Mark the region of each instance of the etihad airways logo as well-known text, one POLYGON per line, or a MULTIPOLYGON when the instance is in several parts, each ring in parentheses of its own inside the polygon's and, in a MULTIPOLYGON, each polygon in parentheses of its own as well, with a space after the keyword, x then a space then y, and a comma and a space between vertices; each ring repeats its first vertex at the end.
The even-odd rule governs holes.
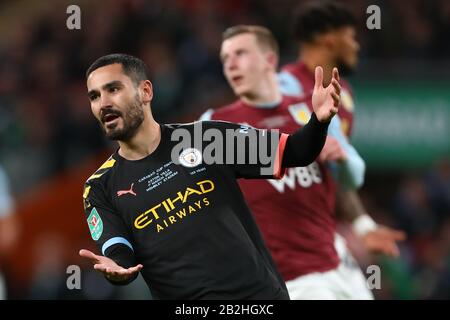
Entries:
POLYGON ((135 228, 142 229, 152 224, 154 224, 158 233, 171 225, 175 224, 189 214, 192 214, 210 204, 207 197, 199 198, 197 197, 193 198, 194 195, 204 195, 214 190, 216 185, 210 180, 203 180, 198 182, 197 182, 195 186, 186 188, 185 190, 177 192, 175 197, 171 198, 168 198, 142 213, 135 219, 134 224, 135 228))

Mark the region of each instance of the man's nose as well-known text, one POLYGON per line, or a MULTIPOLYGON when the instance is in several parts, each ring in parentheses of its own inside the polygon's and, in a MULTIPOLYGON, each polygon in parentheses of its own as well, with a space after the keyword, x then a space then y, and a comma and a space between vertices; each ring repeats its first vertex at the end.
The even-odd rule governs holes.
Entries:
POLYGON ((235 58, 231 57, 230 57, 228 61, 227 68, 229 70, 235 70, 237 67, 237 62, 235 58))
POLYGON ((100 96, 100 108, 103 109, 112 107, 112 103, 110 98, 105 94, 104 94, 100 96))

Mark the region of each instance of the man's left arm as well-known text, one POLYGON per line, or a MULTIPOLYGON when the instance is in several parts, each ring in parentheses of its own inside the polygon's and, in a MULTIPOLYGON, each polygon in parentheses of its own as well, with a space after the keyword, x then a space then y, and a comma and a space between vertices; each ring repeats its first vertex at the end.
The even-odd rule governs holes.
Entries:
POLYGON ((350 189, 338 188, 337 192, 336 211, 336 216, 341 219, 351 223, 353 232, 362 240, 365 247, 372 253, 382 253, 396 258, 399 254, 399 249, 396 242, 404 240, 407 237, 403 231, 393 229, 383 225, 377 224, 366 211, 359 196, 355 190, 350 189))
POLYGON ((335 117, 332 121, 329 127, 327 140, 319 158, 324 161, 330 161, 331 168, 339 185, 336 196, 336 216, 341 219, 351 223, 353 232, 362 240, 364 245, 370 252, 377 253, 381 253, 395 257, 399 255, 399 250, 396 242, 406 239, 404 232, 387 227, 376 223, 367 212, 356 190, 364 183, 365 163, 356 150, 348 141, 341 131, 339 118, 335 117))

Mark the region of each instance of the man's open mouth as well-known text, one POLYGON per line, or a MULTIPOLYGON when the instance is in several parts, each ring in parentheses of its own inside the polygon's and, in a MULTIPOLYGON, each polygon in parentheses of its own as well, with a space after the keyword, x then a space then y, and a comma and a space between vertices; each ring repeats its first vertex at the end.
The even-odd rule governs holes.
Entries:
POLYGON ((233 76, 231 79, 234 84, 239 85, 243 80, 243 76, 239 75, 235 75, 237 76, 233 76))
POLYGON ((110 123, 114 121, 120 117, 120 114, 111 112, 109 112, 105 114, 101 117, 102 123, 106 124, 110 123))

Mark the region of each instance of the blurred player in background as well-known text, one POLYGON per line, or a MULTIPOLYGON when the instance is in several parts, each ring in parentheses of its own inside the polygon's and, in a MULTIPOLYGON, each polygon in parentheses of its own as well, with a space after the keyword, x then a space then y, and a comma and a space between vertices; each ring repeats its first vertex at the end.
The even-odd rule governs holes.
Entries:
MULTIPOLYGON (((341 132, 338 120, 335 116, 330 125, 327 139, 333 142, 335 147, 333 159, 322 152, 320 157, 311 165, 301 168, 289 169, 281 181, 261 180, 255 181, 241 180, 240 185, 262 231, 266 242, 279 269, 287 283, 291 299, 349 299, 354 298, 352 290, 345 281, 334 246, 335 230, 334 212, 335 208, 335 184, 328 162, 333 160, 339 182, 349 188, 356 188, 363 183, 365 166, 363 161, 341 132), (296 288, 299 281, 301 288, 296 288)), ((312 112, 310 95, 302 98, 282 96, 277 82, 278 44, 269 30, 259 26, 248 26, 242 25, 230 28, 224 32, 221 53, 224 73, 238 100, 232 104, 216 110, 208 110, 201 119, 224 120, 243 123, 259 128, 278 129, 282 132, 293 132, 307 123, 312 112)))
MULTIPOLYGON (((1 263, 2 259, 12 247, 18 236, 18 221, 13 213, 14 209, 14 205, 9 186, 9 181, 6 173, 0 165, 0 271, 2 266, 1 263)), ((3 300, 7 298, 5 280, 0 272, 0 300, 3 300)))
MULTIPOLYGON (((340 3, 335 1, 311 1, 300 6, 295 18, 295 34, 300 47, 298 61, 283 66, 279 78, 282 92, 287 95, 297 96, 302 95, 309 95, 314 86, 314 68, 319 65, 323 67, 325 76, 336 66, 344 77, 354 72, 358 61, 359 44, 356 38, 356 19, 350 10, 340 3)), ((377 225, 368 214, 355 190, 350 189, 340 186, 337 193, 337 207, 336 213, 340 219, 352 222, 354 233, 360 237, 367 250, 374 253, 381 253, 395 257, 399 255, 399 250, 395 242, 405 239, 404 233, 381 225, 377 225)), ((340 235, 336 234, 336 249, 347 270, 347 281, 354 286, 355 292, 359 292, 359 297, 370 297, 371 293, 368 290, 360 270, 346 246, 345 241, 340 235)), ((341 107, 338 114, 341 121, 341 130, 348 137, 352 136, 354 103, 350 85, 342 78, 341 107)), ((324 157, 334 161, 336 146, 332 143, 327 141, 323 151, 324 157)), ((330 78, 324 77, 325 84, 329 83, 330 78)))

